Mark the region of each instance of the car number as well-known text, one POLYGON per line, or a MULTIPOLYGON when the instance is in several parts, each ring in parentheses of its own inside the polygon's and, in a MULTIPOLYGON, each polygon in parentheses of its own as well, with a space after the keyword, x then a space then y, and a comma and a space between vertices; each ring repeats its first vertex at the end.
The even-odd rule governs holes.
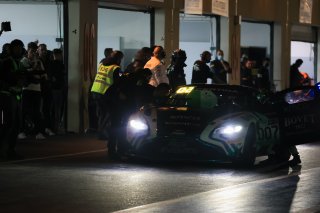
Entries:
POLYGON ((278 139, 279 137, 279 125, 270 125, 268 126, 263 127, 265 128, 260 127, 256 130, 258 130, 258 140, 263 140, 261 141, 270 140, 278 139))

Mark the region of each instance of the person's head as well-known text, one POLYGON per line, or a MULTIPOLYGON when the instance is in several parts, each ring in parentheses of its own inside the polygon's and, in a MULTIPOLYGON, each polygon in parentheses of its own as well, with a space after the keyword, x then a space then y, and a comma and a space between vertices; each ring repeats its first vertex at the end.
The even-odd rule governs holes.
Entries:
POLYGON ((135 60, 138 60, 144 63, 145 63, 150 59, 152 55, 152 51, 151 48, 147 47, 144 47, 142 48, 136 52, 135 56, 135 60))
POLYGON ((124 54, 120 51, 118 50, 113 51, 110 55, 111 61, 110 60, 111 64, 115 64, 120 66, 122 60, 124 56, 124 54))
POLYGON ((56 60, 62 61, 63 59, 63 53, 61 49, 57 48, 56 48, 54 49, 53 50, 53 59, 56 60))
POLYGON ((166 54, 163 47, 161 46, 155 46, 153 50, 153 56, 159 59, 160 60, 164 59, 166 56, 166 54))
POLYGON ((105 48, 104 50, 104 54, 105 58, 109 57, 113 51, 113 48, 105 48))
POLYGON ((245 64, 245 66, 247 69, 251 69, 254 68, 255 62, 253 60, 249 59, 248 59, 245 64))
POLYGON ((25 49, 24 48, 24 44, 21 40, 17 39, 13 40, 10 44, 10 53, 12 57, 18 59, 22 57, 24 53, 25 49))
POLYGON ((243 67, 244 67, 249 59, 247 55, 245 54, 244 53, 241 57, 240 61, 240 65, 243 67))
POLYGON ((142 59, 145 61, 151 60, 150 59, 152 56, 152 49, 149 47, 143 47, 142 49, 141 47, 141 52, 144 58, 142 59))
POLYGON ((10 45, 10 43, 5 43, 2 47, 2 53, 7 54, 9 53, 10 45))
POLYGON ((37 52, 38 47, 36 43, 34 42, 29 42, 27 45, 27 49, 26 54, 27 58, 31 60, 36 59, 34 58, 38 57, 37 52))
POLYGON ((216 52, 216 59, 219 60, 223 60, 224 54, 224 52, 220 49, 219 48, 216 52))
POLYGON ((303 64, 303 60, 301 59, 297 59, 295 62, 296 66, 299 67, 303 64))
POLYGON ((211 56, 212 56, 210 52, 209 51, 205 51, 199 56, 201 57, 201 61, 205 61, 203 62, 208 63, 211 61, 211 56))
POLYGON ((38 47, 38 45, 34 42, 29 42, 27 45, 27 50, 31 49, 35 51, 37 51, 38 47))
POLYGON ((36 58, 36 54, 38 54, 35 52, 37 51, 32 48, 28 48, 27 51, 27 58, 30 60, 34 60, 36 58))
POLYGON ((174 50, 171 56, 171 64, 178 65, 185 65, 184 62, 185 62, 187 58, 186 53, 184 50, 178 49, 176 50, 174 50))
POLYGON ((39 44, 37 51, 40 58, 41 56, 41 58, 46 56, 47 54, 48 49, 47 51, 47 45, 43 43, 41 44, 39 44))

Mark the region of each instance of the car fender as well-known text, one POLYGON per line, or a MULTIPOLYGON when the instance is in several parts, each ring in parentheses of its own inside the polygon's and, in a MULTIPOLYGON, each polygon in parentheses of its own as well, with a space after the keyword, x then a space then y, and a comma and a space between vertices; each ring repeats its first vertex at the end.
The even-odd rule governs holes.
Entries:
POLYGON ((227 155, 233 157, 238 154, 242 150, 249 127, 251 124, 256 125, 263 126, 268 124, 268 118, 262 114, 244 111, 245 112, 240 112, 229 114, 213 120, 208 125, 200 135, 200 140, 211 145, 217 146, 223 149, 227 155), (225 137, 216 133, 216 130, 220 128, 229 125, 239 125, 242 127, 242 131, 232 136, 225 137))

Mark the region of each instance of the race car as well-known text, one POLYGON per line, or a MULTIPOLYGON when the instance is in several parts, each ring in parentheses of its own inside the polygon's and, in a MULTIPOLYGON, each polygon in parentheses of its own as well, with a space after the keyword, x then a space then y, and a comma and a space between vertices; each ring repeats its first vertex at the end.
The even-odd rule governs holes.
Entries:
POLYGON ((175 160, 210 161, 230 161, 236 164, 247 166, 253 165, 257 156, 274 154, 288 161, 290 155, 287 147, 290 145, 306 143, 319 138, 320 122, 320 112, 318 108, 320 101, 319 85, 290 89, 271 94, 265 94, 253 88, 235 85, 194 84, 180 87, 168 98, 167 103, 162 106, 146 106, 129 117, 126 130, 126 141, 129 147, 130 155, 150 159, 175 160))

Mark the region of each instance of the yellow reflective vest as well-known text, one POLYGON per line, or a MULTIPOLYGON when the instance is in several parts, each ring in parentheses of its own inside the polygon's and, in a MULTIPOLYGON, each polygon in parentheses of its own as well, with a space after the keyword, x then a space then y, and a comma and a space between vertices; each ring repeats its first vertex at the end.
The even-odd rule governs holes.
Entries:
POLYGON ((91 92, 95 92, 104 95, 107 90, 113 83, 113 75, 114 71, 118 68, 121 68, 117 65, 113 65, 105 66, 102 64, 100 64, 98 68, 98 71, 92 86, 91 91, 91 92))

